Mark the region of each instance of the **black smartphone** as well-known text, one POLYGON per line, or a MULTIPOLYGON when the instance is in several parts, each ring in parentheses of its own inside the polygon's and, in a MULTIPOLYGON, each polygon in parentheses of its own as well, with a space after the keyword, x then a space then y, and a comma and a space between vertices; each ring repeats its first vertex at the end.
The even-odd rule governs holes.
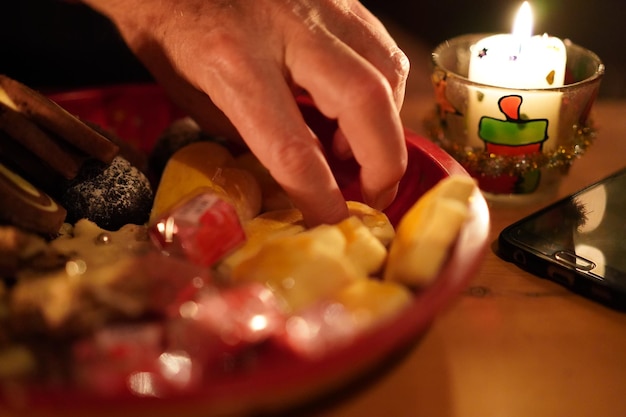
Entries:
POLYGON ((497 255, 538 276, 556 281, 578 293, 619 309, 626 309, 626 168, 613 174, 508 226, 499 234, 497 255))

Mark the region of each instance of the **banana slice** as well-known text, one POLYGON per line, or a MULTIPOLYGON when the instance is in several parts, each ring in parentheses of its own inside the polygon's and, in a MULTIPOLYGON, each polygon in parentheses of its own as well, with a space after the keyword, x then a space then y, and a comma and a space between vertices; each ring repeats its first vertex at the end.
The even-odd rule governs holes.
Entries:
POLYGON ((423 287, 429 284, 435 277, 447 258, 448 253, 469 213, 469 198, 477 187, 475 181, 471 177, 459 175, 453 175, 442 180, 420 198, 407 212, 401 220, 396 231, 396 236, 390 247, 387 263, 384 273, 384 279, 399 282, 412 287, 423 287))

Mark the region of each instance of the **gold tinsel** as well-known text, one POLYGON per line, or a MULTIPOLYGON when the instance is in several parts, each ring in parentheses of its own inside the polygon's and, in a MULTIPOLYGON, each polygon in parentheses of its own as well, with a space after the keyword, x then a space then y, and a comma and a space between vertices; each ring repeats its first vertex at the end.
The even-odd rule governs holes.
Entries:
POLYGON ((429 138, 452 156, 467 169, 472 172, 478 172, 487 176, 514 175, 522 175, 534 170, 546 168, 567 170, 575 160, 581 157, 592 144, 596 136, 596 130, 590 125, 573 127, 572 139, 568 144, 560 145, 554 150, 547 152, 537 152, 529 154, 511 156, 494 154, 487 152, 481 147, 473 147, 461 145, 446 138, 437 112, 435 111, 425 119, 424 125, 429 138))

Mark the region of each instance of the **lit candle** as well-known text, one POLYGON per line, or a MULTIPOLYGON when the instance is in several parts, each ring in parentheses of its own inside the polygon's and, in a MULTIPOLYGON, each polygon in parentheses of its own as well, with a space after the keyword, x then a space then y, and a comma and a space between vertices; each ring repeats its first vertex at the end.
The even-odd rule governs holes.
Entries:
MULTIPOLYGON (((524 2, 517 15, 512 34, 498 34, 481 39, 471 47, 468 80, 481 84, 470 87, 467 112, 468 144, 474 147, 484 146, 486 151, 492 154, 510 156, 530 154, 550 149, 557 143, 562 94, 557 91, 541 91, 550 88, 556 88, 564 85, 566 58, 566 47, 560 39, 546 35, 532 36, 532 15, 528 3, 524 2)), ((495 193, 523 193, 533 191, 539 180, 538 172, 533 178, 509 178, 509 185, 502 183, 496 184, 495 193)))
POLYGON ((511 34, 498 34, 484 38, 472 46, 468 77, 471 81, 500 87, 530 89, 561 87, 564 83, 566 56, 565 46, 561 40, 548 34, 532 36, 532 14, 528 2, 524 2, 517 14, 511 34))

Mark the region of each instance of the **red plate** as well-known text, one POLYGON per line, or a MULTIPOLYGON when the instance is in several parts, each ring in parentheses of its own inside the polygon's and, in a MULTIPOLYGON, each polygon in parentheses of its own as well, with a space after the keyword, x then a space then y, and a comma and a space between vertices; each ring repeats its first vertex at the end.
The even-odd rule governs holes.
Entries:
MULTIPOLYGON (((77 390, 62 388, 54 390, 4 390, 0 396, 0 408, 10 407, 15 415, 44 416, 138 416, 209 416, 281 411, 316 400, 339 388, 344 388, 372 371, 388 363, 389 358, 403 352, 423 334, 436 317, 466 286, 479 267, 488 246, 489 214, 485 199, 477 190, 471 201, 471 216, 464 226, 447 262, 432 286, 417 294, 409 308, 383 327, 374 329, 345 346, 334 350, 320 360, 311 361, 269 354, 249 373, 218 377, 208 381, 199 390, 163 399, 128 396, 113 399, 87 395, 77 390)), ((112 130, 119 136, 134 143, 141 149, 148 151, 158 136, 170 122, 181 114, 165 97, 159 87, 152 85, 127 85, 52 94, 52 98, 72 113, 112 130)), ((409 168, 401 183, 398 198, 386 212, 395 225, 404 212, 428 189, 441 179, 452 174, 468 175, 456 161, 430 141, 407 131, 406 136, 409 153, 409 168)), ((356 165, 330 160, 346 198, 359 199, 359 186, 356 165)), ((308 101, 302 100, 302 108, 306 118, 321 139, 328 138, 336 125, 320 115, 308 101)))

